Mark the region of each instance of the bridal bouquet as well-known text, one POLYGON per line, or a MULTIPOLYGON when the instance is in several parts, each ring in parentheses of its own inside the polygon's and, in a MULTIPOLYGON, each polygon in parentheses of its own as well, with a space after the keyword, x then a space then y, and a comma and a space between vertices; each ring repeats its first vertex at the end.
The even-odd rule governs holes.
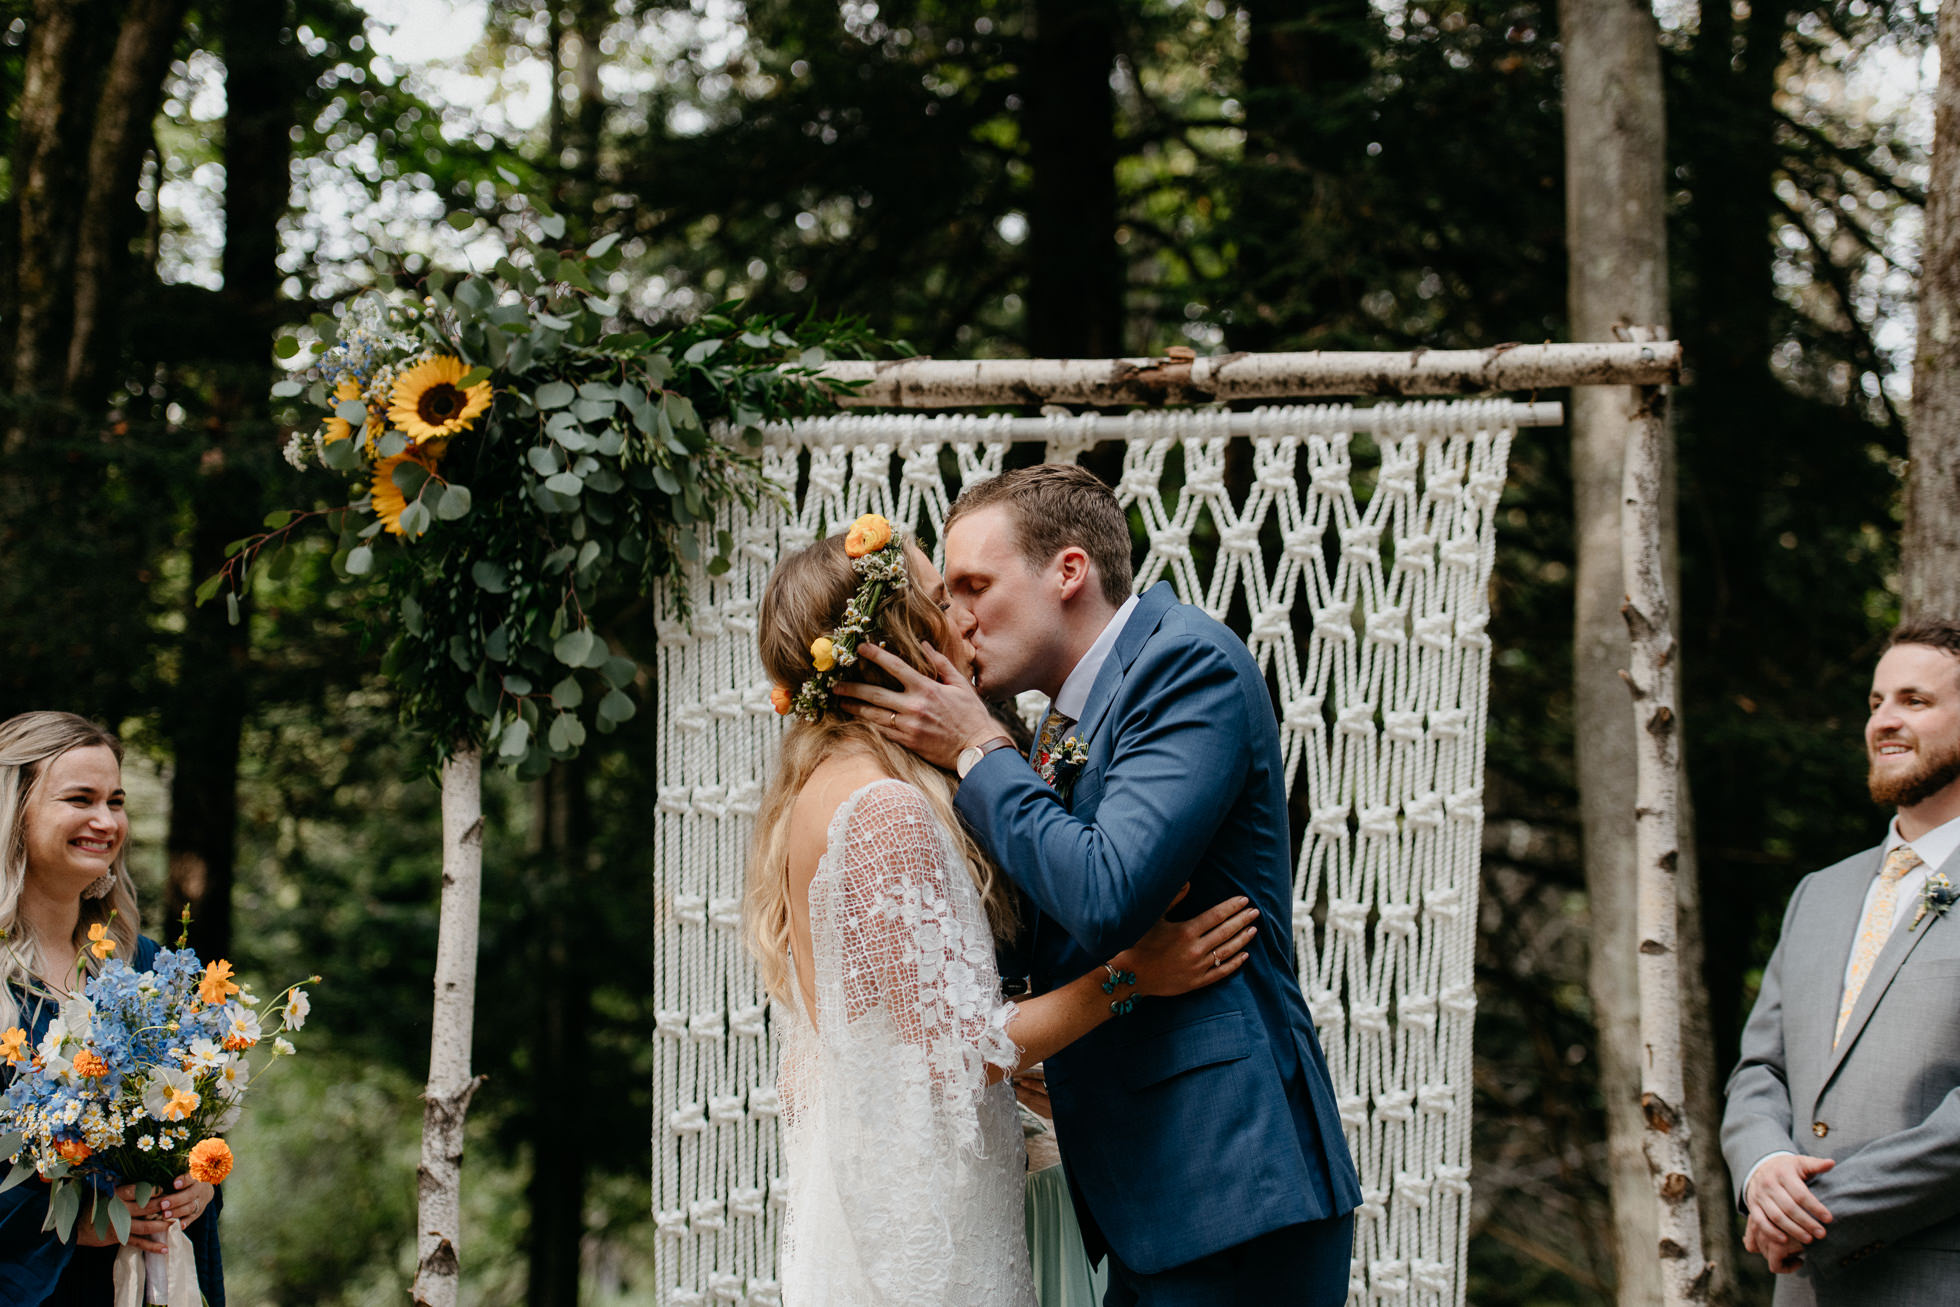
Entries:
MULTIPOLYGON (((0 1032, 0 1060, 14 1073, 0 1102, 0 1158, 14 1163, 0 1191, 38 1176, 51 1185, 46 1227, 66 1242, 82 1218, 103 1238, 128 1239, 131 1209, 112 1195, 119 1185, 134 1183, 138 1207, 181 1175, 216 1185, 230 1173, 234 1158, 222 1135, 235 1124, 255 1070, 296 1050, 284 1035, 303 1027, 310 1007, 306 991, 294 985, 264 1005, 222 960, 205 965, 189 949, 159 951, 149 971, 139 972, 122 960, 110 960, 78 996, 64 1002, 36 1047, 20 1027, 0 1032)), ((149 1253, 150 1302, 172 1302, 159 1287, 187 1270, 149 1253)), ((92 931, 98 958, 115 948, 100 926, 92 931)))

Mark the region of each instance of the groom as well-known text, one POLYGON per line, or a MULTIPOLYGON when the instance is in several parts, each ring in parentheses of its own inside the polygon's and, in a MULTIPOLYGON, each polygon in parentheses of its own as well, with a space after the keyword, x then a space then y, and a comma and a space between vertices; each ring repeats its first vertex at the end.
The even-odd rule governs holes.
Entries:
POLYGON ((1047 1061, 1047 1086, 1089 1255, 1111 1259, 1107 1306, 1259 1303, 1335 1307, 1346 1299, 1358 1181, 1342 1134, 1333 1088, 1294 973, 1287 796, 1277 727, 1265 681, 1241 640, 1163 585, 1132 597, 1128 521, 1108 488, 1080 467, 1042 464, 968 487, 948 517, 945 540, 949 612, 974 649, 972 685, 942 659, 935 682, 871 646, 860 653, 904 684, 902 692, 845 682, 857 715, 962 780, 956 805, 984 848, 1034 904, 1030 946, 1034 984, 1046 991, 1093 970, 1142 936, 1189 881, 1191 911, 1243 894, 1260 910, 1259 935, 1238 975, 1180 997, 1142 1001, 1047 1061), (1034 688, 1052 698, 1030 763, 1013 750, 974 687, 993 698, 1034 688))

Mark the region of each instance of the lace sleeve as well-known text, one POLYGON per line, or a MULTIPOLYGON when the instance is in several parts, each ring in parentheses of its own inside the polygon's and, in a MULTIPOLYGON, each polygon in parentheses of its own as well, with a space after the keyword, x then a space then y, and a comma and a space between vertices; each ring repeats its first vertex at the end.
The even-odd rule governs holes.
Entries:
POLYGON ((825 1047, 826 1080, 862 1079, 870 1102, 882 1103, 881 1117, 903 1100, 927 1116, 918 1123, 965 1149, 978 1148, 981 1098, 988 1086, 988 1064, 1012 1071, 1020 1055, 1007 1030, 1016 1008, 1000 1000, 993 942, 979 897, 925 797, 906 783, 887 781, 863 789, 838 812, 829 851, 830 865, 811 887, 811 914, 819 1036, 825 1047))

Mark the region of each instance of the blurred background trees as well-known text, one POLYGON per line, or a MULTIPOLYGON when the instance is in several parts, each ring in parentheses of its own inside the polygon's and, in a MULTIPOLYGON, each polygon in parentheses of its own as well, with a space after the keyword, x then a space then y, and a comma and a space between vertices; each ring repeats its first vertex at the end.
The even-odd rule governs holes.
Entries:
MULTIPOLYGON (((1539 0, 674 0, 0 0, 0 714, 58 705, 104 718, 131 739, 148 929, 190 904, 198 943, 264 975, 319 969, 315 1038, 250 1115, 225 1222, 238 1301, 340 1305, 397 1300, 412 1261, 413 1162, 437 882, 428 762, 401 740, 361 594, 331 580, 324 547, 258 579, 241 625, 189 596, 232 540, 298 496, 265 411, 273 334, 375 275, 495 259, 439 222, 459 207, 504 224, 500 168, 571 216, 574 238, 621 232, 640 313, 681 316, 738 296, 757 309, 856 313, 923 352, 962 356, 1429 347, 1568 338, 1560 10, 1539 0)), ((1676 396, 1685 703, 1715 1077, 1726 1068, 1789 890, 1804 871, 1877 839, 1880 817, 1862 798, 1859 715, 1876 640, 1896 616, 1914 288, 1932 133, 1931 11, 1903 0, 1677 5, 1656 8, 1664 92, 1669 313, 1694 370, 1676 396)), ((493 782, 477 1064, 492 1076, 471 1117, 472 1300, 549 1307, 637 1301, 653 1238, 646 1208, 651 889, 642 797, 653 787, 651 724, 637 721, 587 763, 532 786, 493 782)), ((1501 533, 1479 992, 1474 1300, 1481 1305, 1642 1301, 1617 1270, 1574 755, 1574 462, 1566 432, 1521 435, 1501 533)), ((1766 1302, 1765 1276, 1743 1274, 1735 1298, 1766 1302)), ((606 616, 618 631, 652 620, 634 608, 606 616)))

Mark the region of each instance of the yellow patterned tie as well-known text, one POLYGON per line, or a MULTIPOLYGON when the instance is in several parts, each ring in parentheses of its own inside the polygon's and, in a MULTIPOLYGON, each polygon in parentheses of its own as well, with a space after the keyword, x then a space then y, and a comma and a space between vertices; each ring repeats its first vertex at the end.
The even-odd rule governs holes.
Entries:
POLYGON ((1881 871, 1879 890, 1865 916, 1855 945, 1851 967, 1844 990, 1833 1040, 1834 1049, 1869 976, 1892 931, 1899 882, 1923 862, 1910 846, 1901 844, 1888 853, 1881 871))

